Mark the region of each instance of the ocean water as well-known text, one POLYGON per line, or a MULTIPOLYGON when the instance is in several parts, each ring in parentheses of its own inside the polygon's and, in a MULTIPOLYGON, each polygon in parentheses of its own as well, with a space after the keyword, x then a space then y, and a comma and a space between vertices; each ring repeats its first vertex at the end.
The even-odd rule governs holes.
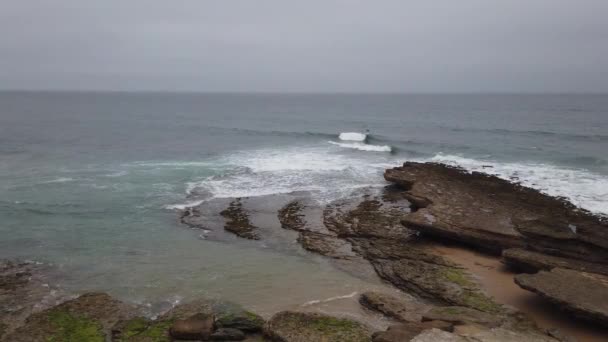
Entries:
POLYGON ((262 241, 215 241, 203 239, 201 232, 179 225, 176 210, 217 198, 249 197, 307 191, 315 202, 324 203, 347 196, 358 189, 383 186, 382 170, 408 160, 444 162, 513 179, 552 195, 567 197, 574 203, 597 214, 608 214, 608 95, 375 95, 95 93, 4 92, 0 94, 0 258, 21 258, 50 264, 63 274, 56 280, 64 291, 104 290, 127 300, 149 304, 154 310, 189 297, 206 296, 231 299, 267 313, 280 308, 338 296, 347 296, 373 284, 338 270, 324 258, 294 248, 289 251, 269 247, 262 241))

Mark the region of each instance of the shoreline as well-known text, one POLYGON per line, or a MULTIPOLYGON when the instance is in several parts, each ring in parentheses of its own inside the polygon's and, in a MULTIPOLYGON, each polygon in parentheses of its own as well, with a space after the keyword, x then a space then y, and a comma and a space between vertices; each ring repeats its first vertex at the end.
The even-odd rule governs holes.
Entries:
MULTIPOLYGON (((297 305, 279 304, 299 290, 278 287, 272 303, 273 312, 262 317, 239 308, 239 323, 223 320, 230 303, 206 300, 179 304, 155 319, 138 318, 142 308, 118 301, 104 294, 87 294, 41 311, 32 303, 26 303, 32 319, 10 313, 0 319, 0 341, 38 340, 39 336, 53 335, 75 326, 57 326, 53 315, 76 314, 68 320, 92 319, 96 337, 104 336, 115 341, 129 341, 125 334, 142 337, 155 333, 163 341, 178 337, 173 332, 184 325, 206 326, 204 340, 233 328, 231 332, 249 340, 301 341, 304 335, 308 340, 397 342, 420 336, 433 340, 442 338, 499 341, 507 339, 538 341, 599 341, 608 331, 601 321, 608 320, 608 304, 602 293, 608 286, 608 228, 605 221, 565 201, 495 177, 438 164, 405 163, 403 167, 386 170, 385 177, 392 184, 382 189, 363 189, 344 199, 321 206, 301 193, 259 197, 226 199, 189 208, 180 213, 179 221, 190 228, 204 230, 205 238, 264 242, 264 247, 286 252, 308 253, 328 261, 334 269, 368 281, 357 292, 320 294, 297 305), (143 320, 141 331, 131 332, 127 328, 135 320, 143 320), (577 291, 583 278, 588 291, 577 291), (254 331, 242 326, 243 321, 255 325, 254 331), (556 308, 568 310, 569 314, 558 313, 556 308), (551 282, 542 281, 547 277, 553 277, 551 282)), ((1 300, 32 299, 33 288, 39 289, 34 270, 26 264, 4 263, 0 287, 6 294, 1 300), (22 293, 15 284, 24 285, 22 293)))
POLYGON ((600 342, 604 341, 608 335, 608 328, 573 319, 566 313, 556 310, 555 306, 539 298, 535 294, 522 289, 513 282, 513 278, 516 273, 501 262, 500 258, 493 255, 477 251, 454 243, 435 241, 429 241, 429 248, 444 256, 448 259, 464 267, 478 279, 483 289, 499 303, 511 306, 530 316, 540 327, 547 329, 559 327, 565 334, 575 338, 579 341, 600 342))

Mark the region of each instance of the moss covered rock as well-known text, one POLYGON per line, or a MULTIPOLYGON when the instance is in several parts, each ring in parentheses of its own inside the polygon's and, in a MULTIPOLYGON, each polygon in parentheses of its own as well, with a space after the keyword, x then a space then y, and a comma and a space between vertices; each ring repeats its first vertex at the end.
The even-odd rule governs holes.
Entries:
POLYGON ((7 336, 3 340, 14 342, 24 341, 31 342, 35 341, 56 342, 79 342, 83 341, 104 342, 110 335, 110 329, 116 322, 133 316, 135 308, 121 302, 103 293, 89 293, 44 311, 32 315, 26 320, 25 324, 7 336))
POLYGON ((356 342, 371 341, 371 333, 365 326, 358 322, 352 320, 334 317, 316 313, 308 313, 284 311, 280 312, 273 316, 266 326, 265 330, 265 334, 274 341, 295 342, 321 341, 328 342, 340 342, 345 341, 356 342))

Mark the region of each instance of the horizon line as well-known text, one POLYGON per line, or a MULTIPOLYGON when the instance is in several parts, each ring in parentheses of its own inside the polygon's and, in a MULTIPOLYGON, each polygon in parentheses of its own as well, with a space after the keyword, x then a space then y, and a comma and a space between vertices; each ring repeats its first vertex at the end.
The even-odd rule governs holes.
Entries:
POLYGON ((215 91, 193 90, 121 90, 99 89, 0 89, 0 93, 90 93, 99 93, 114 94, 118 93, 129 94, 197 94, 220 95, 608 95, 608 91, 593 92, 587 91, 524 91, 520 92, 512 91, 466 91, 462 92, 452 91, 413 91, 409 92, 389 91, 215 91))

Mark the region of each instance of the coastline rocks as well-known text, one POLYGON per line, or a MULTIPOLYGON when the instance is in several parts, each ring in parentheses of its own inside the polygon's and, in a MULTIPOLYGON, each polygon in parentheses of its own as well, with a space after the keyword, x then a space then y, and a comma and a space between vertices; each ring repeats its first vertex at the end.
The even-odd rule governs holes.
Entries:
POLYGON ((542 271, 536 274, 520 274, 515 277, 515 282, 524 289, 534 292, 544 298, 556 304, 562 309, 571 313, 576 317, 605 325, 608 325, 608 277, 602 275, 558 268, 555 268, 550 271, 542 271))
POLYGON ((186 319, 179 319, 174 321, 170 329, 170 334, 173 338, 185 340, 208 340, 213 332, 214 330, 214 317, 211 315, 199 313, 186 319))
POLYGON ((369 309, 383 313, 385 316, 390 317, 403 322, 421 322, 423 314, 430 310, 429 306, 418 301, 412 298, 408 299, 396 297, 388 294, 376 292, 364 292, 359 299, 360 304, 369 309))
POLYGON ((608 265, 594 263, 550 255, 524 249, 514 248, 503 251, 502 258, 505 264, 515 269, 528 273, 535 273, 541 270, 549 271, 554 268, 563 268, 586 272, 608 275, 608 265))
POLYGON ((449 332, 453 331, 453 324, 441 321, 426 321, 428 322, 414 323, 413 322, 390 326, 386 331, 373 333, 372 342, 396 342, 409 341, 423 332, 424 330, 437 329, 449 332))
POLYGON ((489 175, 477 172, 469 173, 461 169, 440 164, 407 162, 403 166, 386 170, 384 176, 386 180, 401 186, 412 203, 412 213, 403 218, 403 224, 410 228, 425 234, 455 240, 488 251, 499 254, 503 249, 527 247, 549 254, 594 262, 608 263, 608 226, 605 221, 561 199, 542 194, 538 191, 489 175))
POLYGON ((446 307, 434 307, 423 314, 422 321, 445 321, 460 325, 467 324, 476 324, 491 327, 496 327, 504 322, 504 318, 499 315, 493 315, 485 312, 465 307, 450 306, 446 307))
POLYGON ((371 332, 365 326, 358 322, 347 319, 333 317, 317 313, 308 313, 287 311, 283 311, 276 314, 269 320, 265 328, 265 335, 274 341, 289 342, 306 342, 310 341, 341 342, 345 341, 354 342, 365 342, 370 341, 371 332))
POLYGON ((241 341, 246 338, 245 334, 240 330, 231 328, 220 328, 210 335, 210 339, 214 341, 241 341))
POLYGON ((228 207, 219 214, 226 219, 224 229, 240 237, 259 241, 260 237, 256 231, 257 227, 250 222, 248 215, 242 206, 240 198, 237 198, 230 203, 228 207))
POLYGON ((8 334, 23 323, 26 318, 36 309, 40 310, 54 303, 55 301, 60 299, 57 295, 58 292, 45 283, 43 266, 34 263, 0 260, 0 341, 4 335, 8 334))
POLYGON ((104 293, 87 293, 79 297, 38 313, 31 314, 23 325, 7 336, 3 341, 19 342, 46 341, 84 341, 101 342, 106 341, 112 327, 119 321, 134 316, 136 308, 121 302, 104 293))

